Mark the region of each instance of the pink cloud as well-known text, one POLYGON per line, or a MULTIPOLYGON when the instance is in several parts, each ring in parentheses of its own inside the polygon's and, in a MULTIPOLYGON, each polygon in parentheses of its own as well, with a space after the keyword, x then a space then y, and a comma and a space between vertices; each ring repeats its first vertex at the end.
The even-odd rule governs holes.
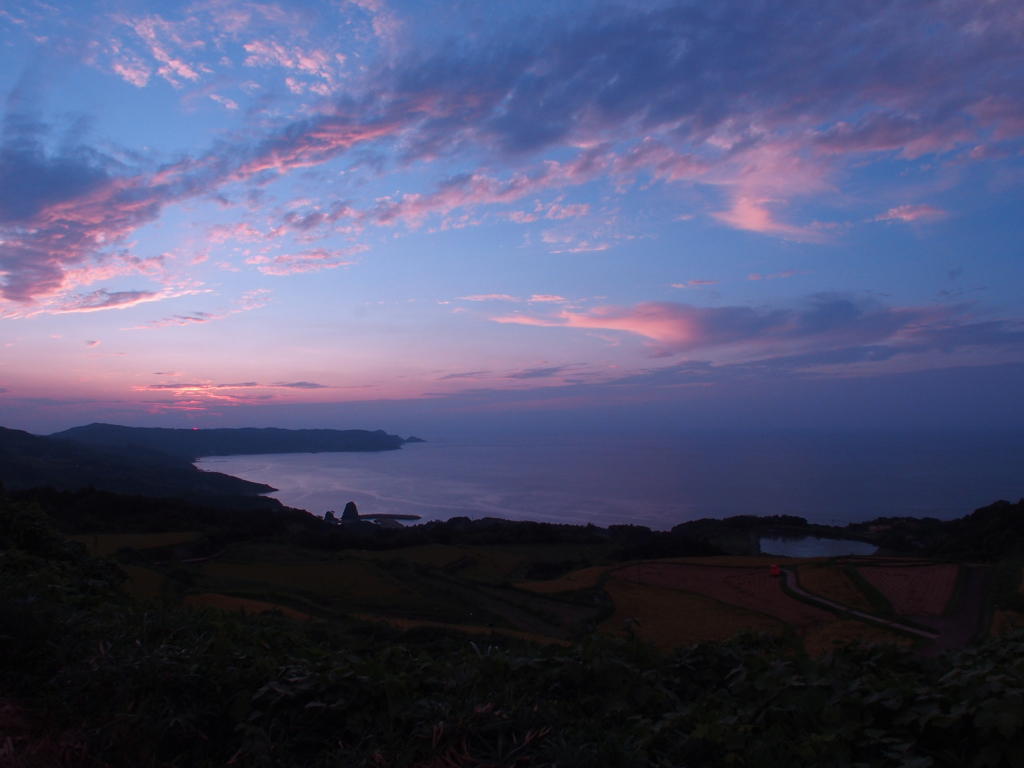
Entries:
POLYGON ((596 237, 592 234, 588 235, 579 235, 575 233, 549 231, 542 232, 542 242, 554 246, 551 253, 576 253, 604 251, 611 247, 611 243, 600 237, 596 237))
POLYGON ((516 302, 520 300, 507 294, 483 294, 479 295, 473 295, 458 297, 461 300, 478 302, 491 301, 505 301, 516 302))
MULTIPOLYGON (((415 193, 407 194, 396 200, 384 197, 375 208, 361 215, 379 225, 389 225, 402 220, 410 226, 419 226, 426 216, 438 213, 447 213, 457 208, 517 202, 524 197, 550 188, 578 184, 590 180, 610 163, 610 157, 594 157, 588 154, 568 163, 546 161, 523 172, 514 173, 508 179, 500 179, 479 171, 451 178, 441 183, 435 191, 424 195, 415 193)), ((562 206, 555 204, 547 209, 546 217, 555 219, 570 218, 584 215, 590 210, 588 205, 562 206)), ((537 216, 516 211, 505 215, 512 221, 523 223, 536 220, 537 216)))
POLYGON ((369 250, 369 246, 360 244, 348 248, 338 249, 316 248, 293 253, 280 254, 272 256, 262 254, 252 256, 246 259, 246 263, 255 265, 262 274, 280 276, 331 269, 356 263, 349 258, 354 255, 369 250))
POLYGON ((683 283, 674 283, 670 285, 670 287, 677 288, 691 288, 717 284, 721 281, 715 280, 703 280, 693 279, 683 283))
POLYGON ((782 272, 773 274, 750 273, 747 279, 753 281, 769 280, 773 279, 786 278, 798 275, 810 274, 807 272, 803 272, 795 270, 786 270, 782 272))
POLYGON ((886 213, 877 216, 870 221, 897 221, 910 222, 921 221, 930 222, 942 220, 949 215, 946 211, 927 205, 905 205, 889 209, 886 213))
POLYGON ((589 214, 589 204, 576 204, 565 206, 554 204, 550 206, 545 214, 545 218, 550 219, 560 219, 575 218, 589 214))
POLYGON ((927 330, 946 330, 958 310, 930 307, 922 308, 906 307, 889 308, 836 295, 815 296, 805 308, 756 310, 748 307, 722 307, 708 308, 672 302, 645 302, 629 307, 599 307, 586 312, 566 310, 550 316, 510 315, 490 318, 499 323, 560 328, 625 332, 646 339, 654 356, 699 352, 735 355, 751 359, 770 354, 793 354, 854 345, 902 343, 923 336, 927 330))
MULTIPOLYGON (((813 6, 764 6, 726 0, 726 12, 747 23, 722 26, 717 10, 672 5, 613 7, 569 25, 545 24, 521 39, 482 36, 458 46, 412 51, 368 65, 342 98, 304 108, 290 119, 256 121, 206 152, 163 167, 124 171, 124 161, 83 147, 59 156, 48 155, 39 136, 18 135, 4 146, 3 188, 19 191, 0 200, 2 295, 13 303, 62 296, 77 286, 72 269, 84 277, 136 228, 157 219, 166 204, 207 194, 231 182, 259 181, 335 158, 355 147, 374 145, 403 163, 438 158, 471 159, 478 170, 375 204, 359 215, 366 223, 419 225, 425 217, 479 205, 510 205, 531 193, 605 177, 626 186, 638 177, 715 187, 727 200, 715 218, 727 226, 795 240, 822 241, 823 228, 802 225, 786 211, 792 200, 833 194, 845 168, 864 159, 959 153, 961 162, 984 162, 997 153, 1017 153, 1024 131, 1020 10, 1015 2, 912 4, 890 8, 868 3, 850 3, 828 37, 809 27, 813 6), (556 151, 564 162, 543 160, 556 151), (605 55, 593 56, 597 39, 605 55)), ((229 46, 247 45, 252 66, 283 66, 303 87, 328 85, 343 63, 328 45, 311 42, 317 32, 308 15, 272 4, 191 3, 175 22, 155 14, 114 20, 134 35, 129 42, 100 37, 117 76, 141 88, 156 74, 176 86, 201 82, 229 46)), ((359 6, 381 30, 397 23, 384 4, 363 0, 359 6)), ((577 237, 559 250, 574 251, 609 247, 605 237, 577 237)), ((910 220, 914 210, 896 208, 880 220, 910 220)), ((292 262, 308 267, 331 260, 309 254, 292 262)), ((582 215, 582 209, 563 205, 556 215, 582 215)), ((536 213, 508 213, 514 222, 536 213)))
POLYGON ((194 312, 186 315, 175 315, 158 320, 149 321, 142 325, 122 330, 153 330, 176 326, 187 326, 199 324, 204 324, 214 320, 223 319, 227 315, 202 312, 194 312))
POLYGON ((156 291, 128 291, 108 292, 104 288, 88 294, 68 297, 57 312, 64 313, 72 313, 102 311, 108 309, 122 309, 132 307, 142 303, 157 301, 165 297, 156 291))
POLYGON ((237 222, 230 224, 221 224, 211 227, 207 236, 207 240, 212 243, 219 244, 231 239, 246 242, 260 241, 265 239, 265 235, 247 222, 237 222))

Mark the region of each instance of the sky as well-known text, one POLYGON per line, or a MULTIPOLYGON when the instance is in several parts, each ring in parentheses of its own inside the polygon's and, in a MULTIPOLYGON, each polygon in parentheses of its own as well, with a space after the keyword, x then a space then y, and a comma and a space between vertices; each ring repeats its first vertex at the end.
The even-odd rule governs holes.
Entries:
POLYGON ((26 2, 0 4, 0 424, 43 433, 97 420, 138 425, 384 427, 404 434, 445 424, 549 427, 617 426, 727 428, 1024 428, 1024 8, 1018 0, 829 0, 665 2, 351 0, 148 2, 26 2))

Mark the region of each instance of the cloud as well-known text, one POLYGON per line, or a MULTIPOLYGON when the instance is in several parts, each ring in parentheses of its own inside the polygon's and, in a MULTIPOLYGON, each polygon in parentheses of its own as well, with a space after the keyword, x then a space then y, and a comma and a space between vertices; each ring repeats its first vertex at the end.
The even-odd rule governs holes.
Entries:
MULTIPOLYGON (((365 222, 416 226, 428 216, 481 205, 507 205, 546 190, 608 177, 625 184, 634 176, 700 185, 722 200, 713 217, 726 226, 793 240, 823 241, 825 229, 795 220, 800 199, 840 194, 844 170, 866 160, 938 154, 967 163, 1020 150, 1024 135, 1024 23, 1015 0, 911 2, 891 6, 865 0, 752 4, 741 0, 707 4, 597 5, 590 14, 551 15, 511 36, 506 28, 480 33, 455 46, 391 48, 338 91, 341 62, 326 46, 301 41, 318 30, 296 12, 270 4, 194 4, 174 22, 155 14, 117 18, 117 27, 133 39, 102 43, 118 76, 141 88, 157 76, 178 87, 206 79, 227 46, 250 46, 251 67, 283 67, 305 91, 317 85, 333 88, 332 95, 287 117, 263 116, 207 148, 170 163, 73 144, 49 150, 41 121, 18 99, 9 101, 0 151, 0 296, 11 302, 46 301, 95 280, 94 271, 116 263, 122 274, 153 268, 116 251, 138 227, 156 220, 167 205, 215 192, 232 183, 259 182, 329 161, 359 147, 394 156, 402 169, 417 159, 454 158, 478 166, 430 187, 376 201, 357 214, 365 222)), ((346 258, 324 250, 269 258, 258 266, 265 274, 288 274, 342 265, 346 258)), ((606 238, 545 235, 560 251, 577 252, 611 247, 606 238)), ((900 205, 878 220, 934 220, 938 209, 900 205)), ((542 212, 557 218, 584 214, 580 206, 552 204, 542 212)), ((373 26, 393 17, 381 6, 359 5, 373 26)), ((510 211, 508 219, 526 221, 531 214, 510 211)))
POLYGON ((173 315, 169 317, 158 320, 149 321, 140 326, 124 330, 147 330, 158 329, 173 326, 186 326, 206 323, 215 320, 222 319, 227 315, 202 312, 198 311, 183 315, 173 315))
POLYGON ((923 221, 930 222, 942 220, 948 216, 948 212, 928 205, 905 205, 889 209, 886 213, 877 216, 870 221, 899 221, 908 222, 923 221))
POLYGON ((268 289, 254 289, 243 294, 241 298, 236 301, 241 311, 246 311, 261 308, 269 303, 272 291, 268 289))
POLYGON ((713 213, 713 217, 733 228, 780 236, 801 241, 817 242, 823 239, 822 233, 807 227, 799 227, 777 221, 771 211, 767 206, 772 203, 785 202, 784 200, 758 199, 743 195, 734 198, 730 210, 713 213))
POLYGON ((158 300, 164 297, 161 292, 136 290, 130 291, 108 292, 104 288, 88 294, 68 297, 58 311, 62 313, 87 312, 99 311, 109 309, 122 309, 135 306, 139 304, 158 300))
POLYGON ((135 390, 166 391, 187 392, 191 393, 216 392, 223 390, 254 389, 296 389, 303 390, 326 389, 330 386, 305 381, 293 382, 280 382, 272 384, 264 384, 254 381, 245 382, 217 384, 207 382, 179 383, 161 383, 136 386, 135 390))
POLYGON ((570 366, 561 365, 563 366, 544 367, 528 369, 508 374, 504 377, 510 379, 527 379, 550 378, 558 375, 570 366))
POLYGON ((479 371, 474 371, 454 373, 443 376, 438 379, 439 381, 463 379, 470 379, 483 377, 492 373, 488 370, 481 370, 479 371))
POLYGON ((260 272, 267 275, 282 276, 330 269, 355 264, 349 257, 370 249, 367 245, 359 244, 351 247, 339 249, 317 248, 300 251, 296 253, 280 254, 269 256, 263 254, 252 256, 246 259, 246 263, 256 265, 260 272))
POLYGON ((478 295, 470 295, 456 298, 459 300, 479 302, 492 301, 501 301, 518 302, 520 300, 507 294, 482 294, 478 295))
POLYGON ((89 340, 85 341, 86 346, 90 348, 94 348, 100 344, 100 341, 96 340, 89 340))
POLYGON ((565 206, 554 204, 550 206, 545 214, 545 218, 550 219, 560 219, 575 218, 589 214, 589 204, 576 204, 565 206))
POLYGON ((682 289, 718 284, 721 281, 715 280, 702 280, 694 279, 683 283, 676 283, 670 284, 670 287, 682 289))
POLYGON ((809 274, 808 272, 803 272, 795 270, 786 270, 782 272, 773 274, 749 273, 747 279, 753 281, 769 280, 773 279, 786 278, 798 275, 809 274))
POLYGON ((710 355, 717 359, 797 358, 821 364, 880 359, 911 352, 951 350, 971 346, 1024 346, 1024 322, 1007 320, 979 321, 968 317, 965 307, 891 307, 838 294, 813 295, 801 308, 757 309, 737 306, 708 308, 673 302, 645 302, 629 307, 601 307, 585 312, 565 310, 551 317, 515 315, 491 318, 496 322, 548 327, 626 332, 646 339, 653 357, 664 357, 682 353, 710 355))
POLYGON ((566 298, 558 295, 542 294, 533 294, 527 301, 531 303, 563 303, 568 301, 566 298))

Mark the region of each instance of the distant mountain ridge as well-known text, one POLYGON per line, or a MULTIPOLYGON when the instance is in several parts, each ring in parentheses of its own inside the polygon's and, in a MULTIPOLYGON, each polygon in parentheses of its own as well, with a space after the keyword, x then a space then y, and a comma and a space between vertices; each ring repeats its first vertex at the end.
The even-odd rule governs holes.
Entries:
POLYGON ((139 447, 156 451, 192 462, 203 456, 287 453, 352 452, 399 450, 405 442, 424 442, 412 436, 407 440, 383 431, 317 429, 243 428, 198 429, 142 428, 98 423, 94 423, 50 435, 54 439, 69 440, 97 447, 112 448, 139 447))
POLYGON ((186 459, 141 446, 94 446, 72 441, 33 435, 27 432, 0 427, 0 484, 11 490, 48 487, 60 490, 76 490, 91 486, 99 490, 156 497, 174 497, 244 508, 281 506, 276 499, 261 498, 261 494, 275 491, 273 487, 224 474, 199 470, 186 459))

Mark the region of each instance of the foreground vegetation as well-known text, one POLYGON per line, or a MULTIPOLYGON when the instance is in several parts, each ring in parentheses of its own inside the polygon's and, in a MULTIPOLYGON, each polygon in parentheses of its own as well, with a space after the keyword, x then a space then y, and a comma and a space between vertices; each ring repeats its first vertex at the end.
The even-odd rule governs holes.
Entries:
POLYGON ((64 539, 34 503, 0 501, 0 677, 6 707, 4 759, 11 765, 483 766, 488 765, 735 765, 1015 766, 1024 764, 1024 637, 1018 634, 929 661, 892 646, 844 647, 813 661, 788 639, 752 634, 661 654, 639 639, 589 635, 570 645, 534 645, 496 634, 475 638, 426 626, 402 633, 385 626, 345 620, 299 623, 271 613, 256 616, 183 608, 171 601, 133 602, 120 587, 125 575, 115 563, 88 555, 85 545, 64 539))

